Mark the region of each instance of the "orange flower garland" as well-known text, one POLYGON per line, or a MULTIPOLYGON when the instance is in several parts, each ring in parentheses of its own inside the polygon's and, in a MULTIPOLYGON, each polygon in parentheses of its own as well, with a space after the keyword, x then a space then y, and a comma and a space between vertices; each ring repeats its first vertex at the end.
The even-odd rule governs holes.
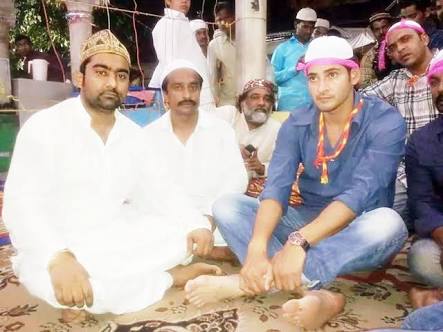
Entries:
POLYGON ((328 173, 328 168, 327 163, 332 160, 338 157, 345 147, 348 141, 351 123, 354 116, 359 113, 362 108, 363 104, 363 100, 360 100, 357 105, 352 111, 349 115, 349 117, 339 141, 337 148, 333 154, 325 156, 324 142, 325 138, 324 139, 325 133, 324 116, 323 112, 320 113, 319 122, 319 140, 317 146, 317 155, 314 163, 317 168, 321 166, 322 168, 321 180, 321 184, 328 184, 329 180, 328 173))

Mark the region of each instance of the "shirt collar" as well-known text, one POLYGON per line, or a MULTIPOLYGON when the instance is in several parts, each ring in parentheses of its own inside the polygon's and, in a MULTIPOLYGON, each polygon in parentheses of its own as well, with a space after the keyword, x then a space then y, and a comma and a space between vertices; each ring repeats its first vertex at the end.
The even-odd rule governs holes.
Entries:
MULTIPOLYGON (((91 123, 91 117, 90 115, 83 104, 82 100, 80 95, 74 98, 73 97, 74 107, 74 113, 82 124, 88 128, 92 130, 91 123)), ((119 132, 118 127, 119 129, 122 125, 123 119, 125 116, 119 112, 117 108, 114 112, 115 122, 113 127, 111 130, 112 136, 118 135, 115 132, 115 131, 119 132)), ((111 134, 108 136, 111 137, 111 134)))
MULTIPOLYGON (((364 111, 366 107, 367 106, 365 101, 363 100, 363 102, 362 109, 356 114, 352 120, 352 124, 354 124, 360 127, 363 121, 364 117, 364 111)), ((354 94, 354 107, 357 107, 357 105, 361 99, 363 99, 363 97, 360 93, 356 92, 354 94)))
MULTIPOLYGON (((426 70, 423 74, 419 75, 419 79, 426 77, 426 75, 429 69, 431 63, 433 59, 437 56, 438 52, 432 50, 433 56, 431 60, 428 64, 426 70)), ((418 76, 413 74, 407 68, 403 68, 403 69, 405 73, 408 78, 413 78, 411 77, 418 76)), ((427 77, 426 79, 426 85, 427 83, 427 77)))
POLYGON ((74 98, 74 101, 75 113, 80 120, 81 121, 89 126, 90 126, 91 118, 90 114, 87 111, 83 103, 80 95, 78 95, 78 96, 74 98), (77 109, 78 107, 78 111, 77 109))
MULTIPOLYGON (((194 131, 194 132, 203 129, 207 129, 212 127, 213 121, 211 115, 207 114, 199 109, 199 111, 198 109, 199 114, 196 127, 194 131)), ((159 125, 163 130, 167 130, 171 132, 173 132, 172 124, 171 120, 170 111, 168 111, 157 121, 159 121, 159 125)))
POLYGON ((294 33, 290 39, 291 41, 299 43, 299 44, 304 46, 307 47, 309 43, 309 41, 305 43, 302 43, 294 33))
MULTIPOLYGON (((310 125, 311 130, 314 135, 317 130, 318 126, 319 112, 316 107, 312 101, 310 108, 311 111, 300 113, 302 114, 297 114, 297 119, 296 123, 299 125, 310 125)), ((364 102, 361 110, 358 114, 354 116, 352 120, 352 124, 355 124, 359 129, 364 119, 364 111, 367 106, 365 102, 364 102)), ((354 102, 353 107, 356 107, 358 103, 363 97, 360 93, 356 92, 354 94, 354 102)))
POLYGON ((164 16, 170 18, 177 18, 185 20, 189 20, 188 19, 182 12, 172 9, 168 8, 165 8, 164 11, 164 16))

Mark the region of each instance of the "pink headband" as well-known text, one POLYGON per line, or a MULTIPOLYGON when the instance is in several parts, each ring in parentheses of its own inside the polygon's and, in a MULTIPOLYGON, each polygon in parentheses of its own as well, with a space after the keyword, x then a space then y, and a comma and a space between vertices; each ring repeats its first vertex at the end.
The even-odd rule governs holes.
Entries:
POLYGON ((359 68, 359 65, 354 61, 349 59, 331 58, 318 58, 320 59, 316 59, 306 62, 308 63, 299 62, 295 68, 299 71, 304 71, 305 75, 309 74, 308 73, 309 68, 313 65, 333 65, 335 64, 340 65, 353 69, 359 68))
POLYGON ((418 33, 425 33, 425 30, 417 23, 412 23, 413 21, 402 19, 401 21, 393 25, 387 32, 385 38, 386 43, 387 41, 388 35, 392 32, 397 30, 404 29, 411 29, 417 32, 418 33))
POLYGON ((428 82, 432 76, 443 72, 443 60, 440 61, 432 65, 429 70, 427 74, 427 76, 428 82))

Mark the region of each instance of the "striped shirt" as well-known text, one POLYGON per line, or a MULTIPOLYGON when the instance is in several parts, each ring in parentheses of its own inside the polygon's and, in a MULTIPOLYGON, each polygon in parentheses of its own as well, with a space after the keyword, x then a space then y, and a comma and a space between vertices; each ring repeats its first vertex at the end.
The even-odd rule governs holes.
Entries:
MULTIPOLYGON (((398 109, 402 115, 406 122, 408 136, 417 129, 427 124, 438 117, 438 111, 434 105, 432 99, 432 95, 425 75, 419 76, 413 75, 407 68, 402 68, 391 72, 387 77, 362 90, 362 94, 369 95, 375 95, 383 99, 398 109)), ((400 181, 406 186, 406 177, 404 169, 404 162, 402 161, 399 168, 397 178, 400 181)))

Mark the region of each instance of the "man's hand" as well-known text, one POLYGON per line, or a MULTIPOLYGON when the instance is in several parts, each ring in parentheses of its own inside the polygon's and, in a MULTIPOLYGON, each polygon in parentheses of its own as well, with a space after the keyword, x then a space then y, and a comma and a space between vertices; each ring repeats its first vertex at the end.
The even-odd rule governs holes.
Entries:
POLYGON ((191 253, 197 256, 205 257, 209 255, 212 251, 214 244, 214 239, 213 234, 210 230, 203 228, 199 228, 189 233, 187 238, 188 240, 188 253, 191 253))
POLYGON ((301 277, 303 270, 306 254, 303 248, 286 243, 284 247, 273 257, 272 262, 274 283, 277 289, 288 291, 293 291, 301 287, 301 277))
POLYGON ((258 175, 263 176, 265 173, 265 165, 260 162, 257 155, 257 150, 250 155, 249 159, 246 160, 245 164, 248 171, 255 171, 258 175))
POLYGON ((85 304, 89 307, 93 305, 93 293, 91 285, 89 281, 89 275, 82 265, 78 262, 73 254, 69 252, 59 252, 49 264, 48 269, 50 276, 56 299, 62 305, 71 307, 76 306, 79 308, 83 308, 85 304))
POLYGON ((245 145, 241 144, 240 145, 240 150, 242 157, 245 162, 250 158, 251 154, 252 153, 248 151, 245 147, 245 145))
POLYGON ((260 162, 257 155, 257 150, 251 153, 251 152, 246 149, 244 145, 240 145, 240 149, 242 157, 245 163, 245 167, 246 167, 248 171, 255 171, 258 175, 263 176, 265 173, 265 165, 260 162))
POLYGON ((272 283, 272 266, 267 256, 266 251, 256 251, 249 249, 247 257, 245 262, 240 272, 240 287, 246 294, 253 295, 263 293, 269 291, 272 283))

